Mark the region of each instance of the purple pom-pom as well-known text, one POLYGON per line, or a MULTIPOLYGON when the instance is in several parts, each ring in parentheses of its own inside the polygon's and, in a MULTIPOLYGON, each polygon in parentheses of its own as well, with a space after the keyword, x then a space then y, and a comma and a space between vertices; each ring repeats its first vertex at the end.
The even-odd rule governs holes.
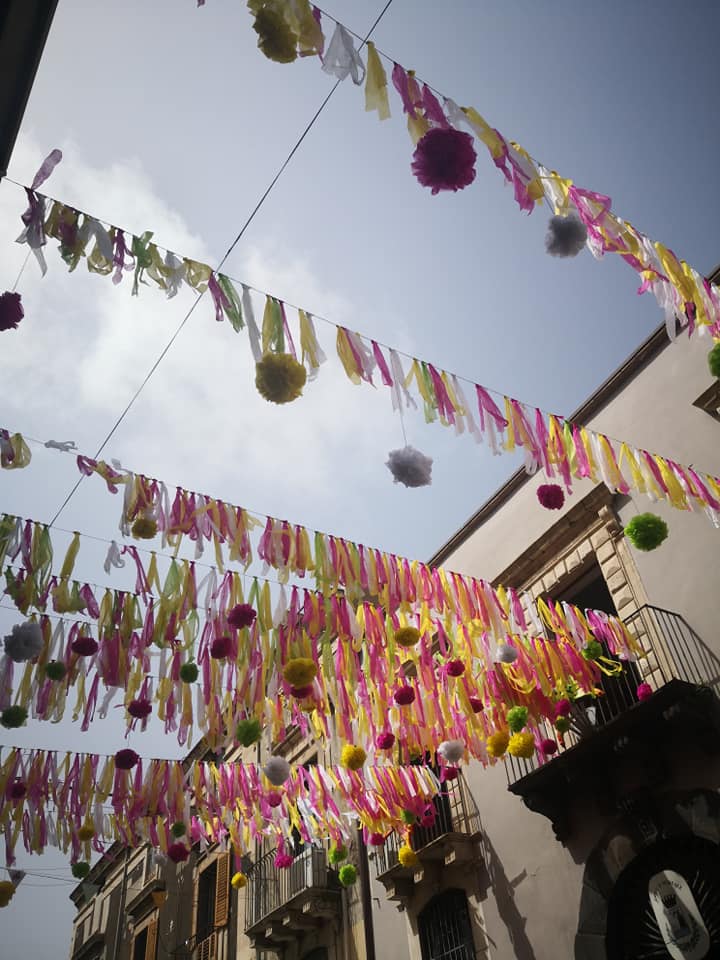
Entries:
POLYGON ((213 659, 223 659, 230 655, 231 649, 231 639, 227 636, 220 636, 213 640, 210 647, 210 654, 213 659))
POLYGON ((152 705, 147 699, 139 698, 131 701, 127 708, 129 715, 136 719, 146 719, 152 712, 152 705))
POLYGON ((237 629, 241 629, 252 626, 257 616, 255 609, 250 604, 238 604, 228 612, 227 617, 229 625, 237 629))
POLYGON ((133 749, 122 749, 115 754, 115 764, 116 770, 130 770, 141 760, 139 756, 133 749))
POLYGON ((431 189, 433 196, 441 191, 457 191, 470 185, 475 178, 475 162, 477 157, 473 144, 473 138, 468 134, 450 127, 436 127, 431 129, 420 139, 415 150, 411 166, 414 174, 422 185, 431 189))
POLYGON ((537 499, 544 508, 551 510, 558 510, 563 507, 565 500, 565 496, 561 487, 556 484, 543 484, 538 487, 537 492, 537 499))
POLYGON ((4 331, 17 328, 24 315, 20 294, 14 292, 6 291, 0 297, 0 331, 4 331))
POLYGON ((653 694, 653 689, 648 683, 642 683, 638 685, 636 693, 639 701, 644 701, 650 698, 653 694))

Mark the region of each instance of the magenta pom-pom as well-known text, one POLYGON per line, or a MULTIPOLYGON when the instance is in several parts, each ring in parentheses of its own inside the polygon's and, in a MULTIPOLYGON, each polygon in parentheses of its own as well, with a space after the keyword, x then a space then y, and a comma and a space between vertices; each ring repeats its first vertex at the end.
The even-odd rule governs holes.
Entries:
POLYGON ((483 702, 480 698, 470 696, 469 701, 470 705, 474 713, 479 713, 484 710, 484 706, 483 702))
POLYGON ((23 799, 27 793, 27 787, 24 781, 20 779, 16 779, 8 788, 8 795, 11 800, 16 801, 23 799))
POLYGON ((543 755, 547 757, 554 755, 557 752, 558 748, 556 741, 550 738, 541 740, 540 749, 543 755))
POLYGON ((446 664, 445 670, 447 675, 451 677, 458 677, 463 675, 465 671, 465 665, 462 660, 457 659, 453 659, 446 664))
POLYGON ((552 510, 558 510, 562 508, 565 502, 565 496, 561 487, 556 484, 542 484, 537 489, 537 498, 539 502, 545 509, 552 510))
POLYGON ((210 654, 213 659, 224 659, 230 654, 231 648, 231 642, 229 636, 221 636, 215 638, 212 642, 210 648, 210 654))
POLYGON ((291 695, 296 699, 300 700, 305 698, 311 695, 313 691, 313 685, 307 685, 302 687, 291 687, 290 690, 291 695))
POLYGON ((415 691, 410 685, 404 685, 395 690, 394 697, 395 703, 402 706, 412 704, 415 699, 415 691))
POLYGON ((560 717, 565 717, 569 716, 571 709, 571 705, 569 699, 560 699, 555 705, 555 718, 560 717))
POLYGON ((443 769, 442 774, 442 779, 446 781, 453 781, 457 779, 459 775, 459 768, 452 766, 448 766, 443 769))
POLYGON ((147 699, 142 698, 131 701, 128 707, 128 712, 134 719, 146 719, 152 712, 152 705, 147 699))
POLYGON ((377 737, 376 744, 377 749, 382 750, 391 750, 395 743, 395 735, 391 732, 383 732, 377 737))
POLYGON ((370 834, 369 839, 369 845, 378 847, 379 846, 383 846, 385 842, 385 835, 381 833, 375 832, 370 834))
POLYGON ((187 861, 190 850, 182 843, 178 842, 170 845, 167 850, 167 855, 170 860, 175 863, 181 863, 187 861))
POLYGON ((472 137, 468 134, 450 127, 436 127, 431 129, 420 139, 415 150, 411 166, 413 172, 420 184, 431 189, 433 196, 441 191, 458 191, 470 185, 475 180, 475 163, 477 158, 472 137))
POLYGON ((636 693, 639 701, 644 701, 650 698, 653 694, 653 689, 648 683, 642 683, 638 685, 636 693))
POLYGON ((75 639, 71 645, 72 652, 79 656, 86 657, 92 656, 98 651, 99 647, 98 643, 93 637, 87 636, 80 636, 75 639))
POLYGON ((268 803, 272 808, 276 808, 281 805, 282 801, 282 795, 276 792, 270 792, 267 797, 268 803))
POLYGON ((274 859, 274 866, 278 869, 287 869, 292 866, 294 861, 292 856, 283 852, 279 852, 274 859))
POLYGON ((252 626, 257 616, 255 609, 250 604, 238 604, 229 611, 227 615, 227 620, 229 625, 236 629, 241 629, 252 626))
POLYGON ((139 756, 134 750, 127 748, 129 749, 122 749, 115 754, 115 766, 116 770, 130 770, 138 764, 140 760, 139 756))
POLYGON ((17 328, 24 315, 20 294, 14 292, 6 291, 0 297, 0 331, 5 331, 17 328))

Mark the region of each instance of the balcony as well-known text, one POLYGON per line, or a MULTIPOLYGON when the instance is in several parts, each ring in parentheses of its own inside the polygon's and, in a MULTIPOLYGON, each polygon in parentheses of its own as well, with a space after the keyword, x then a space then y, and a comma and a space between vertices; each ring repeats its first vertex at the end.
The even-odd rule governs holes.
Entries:
POLYGON ((276 851, 272 849, 253 865, 248 874, 245 931, 254 948, 276 950, 288 942, 295 940, 305 932, 321 925, 325 920, 338 918, 340 909, 340 888, 335 873, 328 868, 325 850, 307 846, 296 858, 288 869, 279 869, 274 866, 276 851))
POLYGON ((442 791, 434 800, 436 816, 433 827, 417 827, 412 830, 410 842, 419 859, 419 864, 412 868, 405 868, 398 861, 398 851, 403 841, 395 834, 391 834, 384 845, 374 850, 371 856, 375 859, 377 878, 385 887, 389 899, 405 903, 412 893, 416 884, 435 879, 443 869, 457 863, 465 863, 479 858, 480 820, 476 805, 462 775, 455 780, 444 782, 442 791))
MULTIPOLYGON (((506 757, 509 790, 522 798, 528 807, 550 817, 557 838, 565 843, 571 830, 571 798, 578 799, 577 791, 593 792, 602 813, 613 813, 632 792, 667 781, 669 760, 673 742, 679 750, 689 742, 711 754, 716 748, 720 720, 717 695, 720 691, 720 662, 680 614, 646 604, 625 621, 645 652, 639 663, 627 663, 619 677, 603 677, 601 697, 581 696, 572 703, 571 728, 559 753, 543 764, 536 756, 528 760, 506 757), (637 689, 639 682, 648 683, 655 691, 648 699, 638 702, 637 689)), ((551 723, 542 723, 538 731, 539 737, 558 738, 551 723)))

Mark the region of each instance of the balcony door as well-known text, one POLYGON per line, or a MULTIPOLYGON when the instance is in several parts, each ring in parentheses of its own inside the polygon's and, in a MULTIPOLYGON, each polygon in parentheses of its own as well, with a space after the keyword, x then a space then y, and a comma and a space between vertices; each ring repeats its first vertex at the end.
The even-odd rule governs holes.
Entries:
POLYGON ((422 960, 472 960, 476 957, 472 933, 472 927, 466 893, 459 889, 453 889, 435 896, 418 915, 418 927, 422 956, 422 960))

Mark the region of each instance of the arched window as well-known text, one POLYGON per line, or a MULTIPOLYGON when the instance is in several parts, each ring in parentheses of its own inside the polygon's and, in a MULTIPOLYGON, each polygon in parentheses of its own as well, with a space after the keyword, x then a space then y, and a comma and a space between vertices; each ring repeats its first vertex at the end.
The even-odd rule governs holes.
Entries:
POLYGON ((433 898, 420 913, 418 920, 420 941, 423 960, 474 960, 475 956, 471 922, 466 894, 463 890, 455 889, 445 892, 433 898))

